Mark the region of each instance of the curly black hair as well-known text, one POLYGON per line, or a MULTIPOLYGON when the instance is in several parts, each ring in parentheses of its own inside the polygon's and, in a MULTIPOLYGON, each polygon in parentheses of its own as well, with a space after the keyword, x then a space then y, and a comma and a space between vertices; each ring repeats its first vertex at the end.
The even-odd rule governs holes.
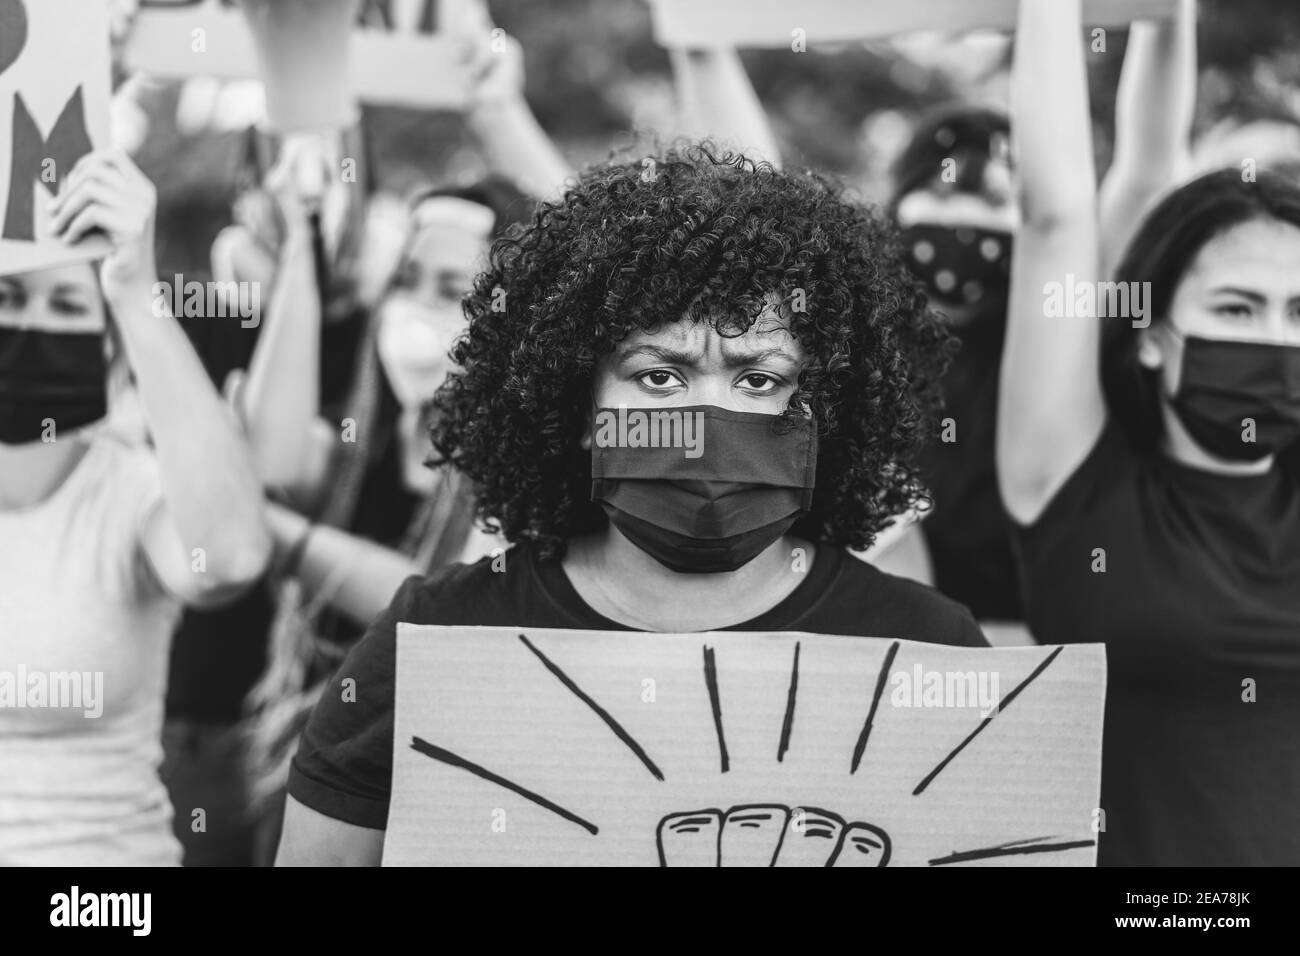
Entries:
POLYGON ((568 538, 602 528, 607 518, 591 497, 591 459, 580 443, 588 426, 595 365, 634 330, 652 333, 683 318, 706 323, 723 335, 744 334, 776 296, 808 358, 786 411, 808 407, 818 425, 820 441, 814 502, 791 532, 812 540, 864 550, 895 515, 931 504, 916 469, 915 454, 932 433, 941 404, 938 382, 951 356, 954 342, 928 308, 922 288, 906 268, 895 229, 878 210, 851 200, 842 186, 811 172, 786 172, 707 143, 678 146, 649 159, 610 162, 584 172, 560 202, 539 205, 529 223, 498 239, 463 306, 470 325, 450 353, 459 367, 434 398, 433 443, 441 464, 457 467, 474 482, 479 520, 512 542, 531 541, 544 557, 563 556, 568 538))

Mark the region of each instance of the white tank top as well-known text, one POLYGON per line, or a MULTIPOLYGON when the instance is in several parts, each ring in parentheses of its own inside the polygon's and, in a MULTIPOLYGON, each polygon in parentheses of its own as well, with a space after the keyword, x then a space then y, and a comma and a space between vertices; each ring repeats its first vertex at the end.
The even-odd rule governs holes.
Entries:
POLYGON ((139 546, 146 521, 163 500, 153 456, 100 431, 72 473, 50 497, 28 510, 0 512, 0 865, 178 865, 182 851, 171 830, 171 808, 158 772, 169 644, 181 606, 158 586, 139 546))

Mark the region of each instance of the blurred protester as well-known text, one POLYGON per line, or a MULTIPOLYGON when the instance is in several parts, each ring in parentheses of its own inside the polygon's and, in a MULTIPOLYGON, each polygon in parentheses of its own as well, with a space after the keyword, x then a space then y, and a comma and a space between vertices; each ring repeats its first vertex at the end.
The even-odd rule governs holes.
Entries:
POLYGON ((0 671, 0 696, 26 695, 25 707, 10 699, 0 709, 0 859, 9 864, 158 865, 179 863, 181 851, 171 831, 172 809, 158 775, 167 653, 180 604, 205 605, 230 599, 260 574, 271 551, 257 477, 238 431, 174 319, 155 296, 154 187, 124 153, 100 150, 79 160, 51 205, 53 231, 72 242, 98 230, 113 244, 98 273, 90 263, 0 277, 0 541, 0 658, 28 679, 0 671), (154 448, 131 445, 106 425, 110 363, 132 376, 154 448))
MULTIPOLYGON (((1008 310, 1008 272, 1020 218, 1009 151, 1010 122, 1002 110, 966 105, 940 108, 924 118, 893 166, 894 189, 889 205, 901 226, 911 266, 926 285, 932 302, 962 343, 943 383, 948 417, 927 449, 923 465, 935 506, 919 525, 934 571, 934 584, 945 594, 967 605, 988 629, 1006 634, 1005 641, 1025 642, 1005 625, 1023 620, 1023 604, 1010 527, 998 492, 994 451, 1000 367, 1008 310)), ((1183 166, 1195 92, 1195 3, 1180 0, 1179 15, 1169 21, 1133 24, 1121 78, 1114 161, 1101 188, 1102 228, 1108 243, 1122 244, 1134 227, 1134 217, 1158 195, 1175 184, 1183 166)))
POLYGON ((1063 313, 1049 304, 1050 290, 1100 279, 1104 237, 1098 226, 1078 0, 1022 0, 1014 77, 1022 223, 1012 267, 1010 320, 1004 361, 997 450, 1000 483, 1024 559, 1027 615, 1041 643, 1106 642, 1109 666, 1103 751, 1100 863, 1112 865, 1296 865, 1300 861, 1300 569, 1300 188, 1282 175, 1233 168, 1205 175, 1167 195, 1140 224, 1112 274, 1138 308, 1063 313))
MULTIPOLYGON (((369 312, 400 248, 405 224, 382 200, 366 204, 373 185, 364 136, 359 124, 339 130, 286 136, 258 129, 248 131, 242 176, 247 184, 235 203, 235 224, 219 234, 212 247, 212 274, 218 285, 233 282, 258 290, 262 308, 280 292, 277 259, 296 252, 300 243, 288 241, 276 201, 262 184, 271 169, 306 180, 298 186, 315 194, 306 246, 310 282, 290 289, 321 321, 317 402, 312 411, 340 421, 355 379, 358 354, 366 334, 369 312), (337 173, 345 156, 356 160, 356 182, 345 182, 337 173)), ((241 600, 218 610, 191 609, 181 619, 170 659, 165 733, 166 779, 177 808, 205 808, 208 828, 196 833, 178 813, 177 834, 185 846, 185 865, 247 866, 254 861, 254 832, 249 811, 250 795, 239 728, 246 696, 266 667, 268 634, 277 608, 272 582, 263 580, 241 600)), ((261 313, 249 324, 227 311, 188 318, 184 325, 209 374, 218 382, 231 383, 231 373, 248 366, 268 324, 261 313)), ((254 456, 264 481, 266 463, 254 456)))
POLYGON ((523 99, 522 54, 517 43, 482 18, 456 25, 474 85, 466 124, 476 133, 487 162, 502 171, 468 186, 426 190, 413 201, 405 228, 408 237, 375 303, 364 310, 359 341, 348 350, 353 370, 344 402, 326 406, 323 375, 336 350, 324 337, 331 323, 319 278, 319 245, 295 164, 320 162, 316 155, 288 151, 266 182, 279 245, 270 307, 245 379, 237 376, 230 387, 273 502, 267 508, 277 543, 276 576, 281 582, 267 671, 252 693, 251 761, 263 830, 258 843, 272 849, 278 836, 279 805, 293 747, 324 680, 408 576, 487 553, 499 542, 474 528, 469 486, 455 472, 429 472, 428 403, 450 369, 447 352, 465 325, 460 303, 493 240, 530 214, 533 202, 515 183, 547 196, 557 196, 570 169, 540 129, 523 99))
POLYGON ((336 678, 321 696, 293 762, 279 863, 378 863, 392 782, 395 622, 664 631, 795 630, 984 646, 970 613, 931 590, 847 557, 924 493, 911 459, 935 411, 947 339, 900 259, 893 229, 871 211, 845 200, 838 187, 812 174, 791 174, 704 146, 651 157, 652 177, 641 159, 591 169, 558 204, 544 204, 526 229, 497 244, 465 303, 470 327, 451 355, 458 368, 435 399, 434 444, 443 462, 474 481, 477 513, 515 545, 506 554, 407 581, 339 670, 370 689, 343 705, 336 678), (618 407, 643 412, 673 410, 698 428, 698 457, 679 447, 638 448, 617 437, 618 407))
POLYGON ((268 331, 238 402, 262 448, 276 446, 266 435, 311 436, 293 475, 281 472, 290 506, 271 502, 267 510, 276 542, 276 575, 287 581, 273 634, 269 669, 253 692, 252 765, 265 828, 258 843, 273 848, 291 751, 322 685, 366 625, 381 613, 405 578, 490 552, 499 542, 475 528, 469 484, 456 472, 428 470, 430 400, 451 367, 447 353, 465 325, 460 303, 493 240, 532 204, 506 181, 491 179, 472 187, 426 191, 412 205, 413 233, 388 292, 375 311, 356 384, 339 426, 314 416, 296 423, 285 411, 306 408, 301 402, 272 400, 272 390, 310 391, 315 364, 310 358, 313 333, 320 325, 298 299, 294 308, 278 311, 273 298, 268 331))
POLYGON ((931 305, 945 320, 962 345, 943 379, 946 417, 921 459, 934 507, 910 533, 924 540, 938 590, 969 607, 979 620, 1015 621, 1021 618, 1017 573, 996 484, 993 449, 998 369, 1006 318, 1008 272, 1013 236, 1020 216, 1012 194, 1008 118, 998 110, 964 105, 944 108, 925 116, 893 166, 894 191, 889 208, 900 226, 908 263, 925 285, 931 305))

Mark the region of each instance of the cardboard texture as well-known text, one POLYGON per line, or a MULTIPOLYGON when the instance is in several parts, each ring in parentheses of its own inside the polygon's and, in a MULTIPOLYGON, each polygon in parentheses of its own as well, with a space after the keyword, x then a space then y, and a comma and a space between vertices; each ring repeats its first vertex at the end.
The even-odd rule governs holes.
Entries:
POLYGON ((103 236, 91 236, 74 246, 49 236, 46 204, 58 193, 62 179, 85 153, 109 143, 110 55, 107 8, 101 0, 0 0, 0 274, 33 271, 104 256, 111 246, 103 236))
MULTIPOLYGON (((350 76, 346 85, 362 102, 430 109, 456 109, 468 102, 469 78, 459 66, 456 45, 449 37, 432 32, 427 0, 371 0, 360 5, 360 14, 370 25, 357 24, 349 35, 347 63, 322 50, 317 29, 279 31, 274 38, 264 37, 269 46, 268 62, 276 64, 276 73, 292 71, 291 59, 313 57, 333 79, 350 76)), ((242 10, 229 0, 144 0, 124 52, 126 65, 162 77, 211 76, 226 79, 259 79, 258 48, 242 10)), ((318 107, 304 102, 303 91, 314 86, 286 86, 283 101, 268 95, 268 107, 272 113, 288 111, 290 127, 309 126, 318 107), (306 111, 299 122, 293 111, 306 111)), ((277 0, 256 0, 251 9, 274 8, 277 0)), ((358 0, 342 0, 335 9, 350 9, 358 5, 358 0)), ((298 5, 313 2, 329 7, 334 0, 294 0, 298 5)), ((327 95, 320 99, 334 104, 338 97, 327 95)))
POLYGON ((665 634, 398 625, 393 791, 384 850, 384 865, 809 865, 813 866, 1094 865, 1105 675, 1103 645, 976 649, 887 640, 788 633, 665 634))
MULTIPOLYGON (((1016 25, 1017 0, 873 0, 803 0, 798 5, 778 0, 651 0, 655 36, 666 47, 703 48, 723 46, 790 48, 795 29, 803 29, 809 49, 820 43, 837 43, 885 37, 922 30, 957 32, 984 28, 1010 30, 1016 25)), ((1136 19, 1169 17, 1173 14, 1176 0, 1084 0, 1084 22, 1090 26, 1112 27, 1126 25, 1136 19)))

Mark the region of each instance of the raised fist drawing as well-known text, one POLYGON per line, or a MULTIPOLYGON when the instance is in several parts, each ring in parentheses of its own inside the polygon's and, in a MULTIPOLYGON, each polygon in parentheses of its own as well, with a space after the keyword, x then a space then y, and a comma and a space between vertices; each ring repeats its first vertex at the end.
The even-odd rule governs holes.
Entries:
POLYGON ((659 823, 656 832, 660 866, 838 866, 878 867, 887 865, 890 855, 890 838, 881 828, 862 822, 846 823, 842 816, 817 808, 763 804, 735 806, 728 810, 709 809, 665 815, 659 823))

